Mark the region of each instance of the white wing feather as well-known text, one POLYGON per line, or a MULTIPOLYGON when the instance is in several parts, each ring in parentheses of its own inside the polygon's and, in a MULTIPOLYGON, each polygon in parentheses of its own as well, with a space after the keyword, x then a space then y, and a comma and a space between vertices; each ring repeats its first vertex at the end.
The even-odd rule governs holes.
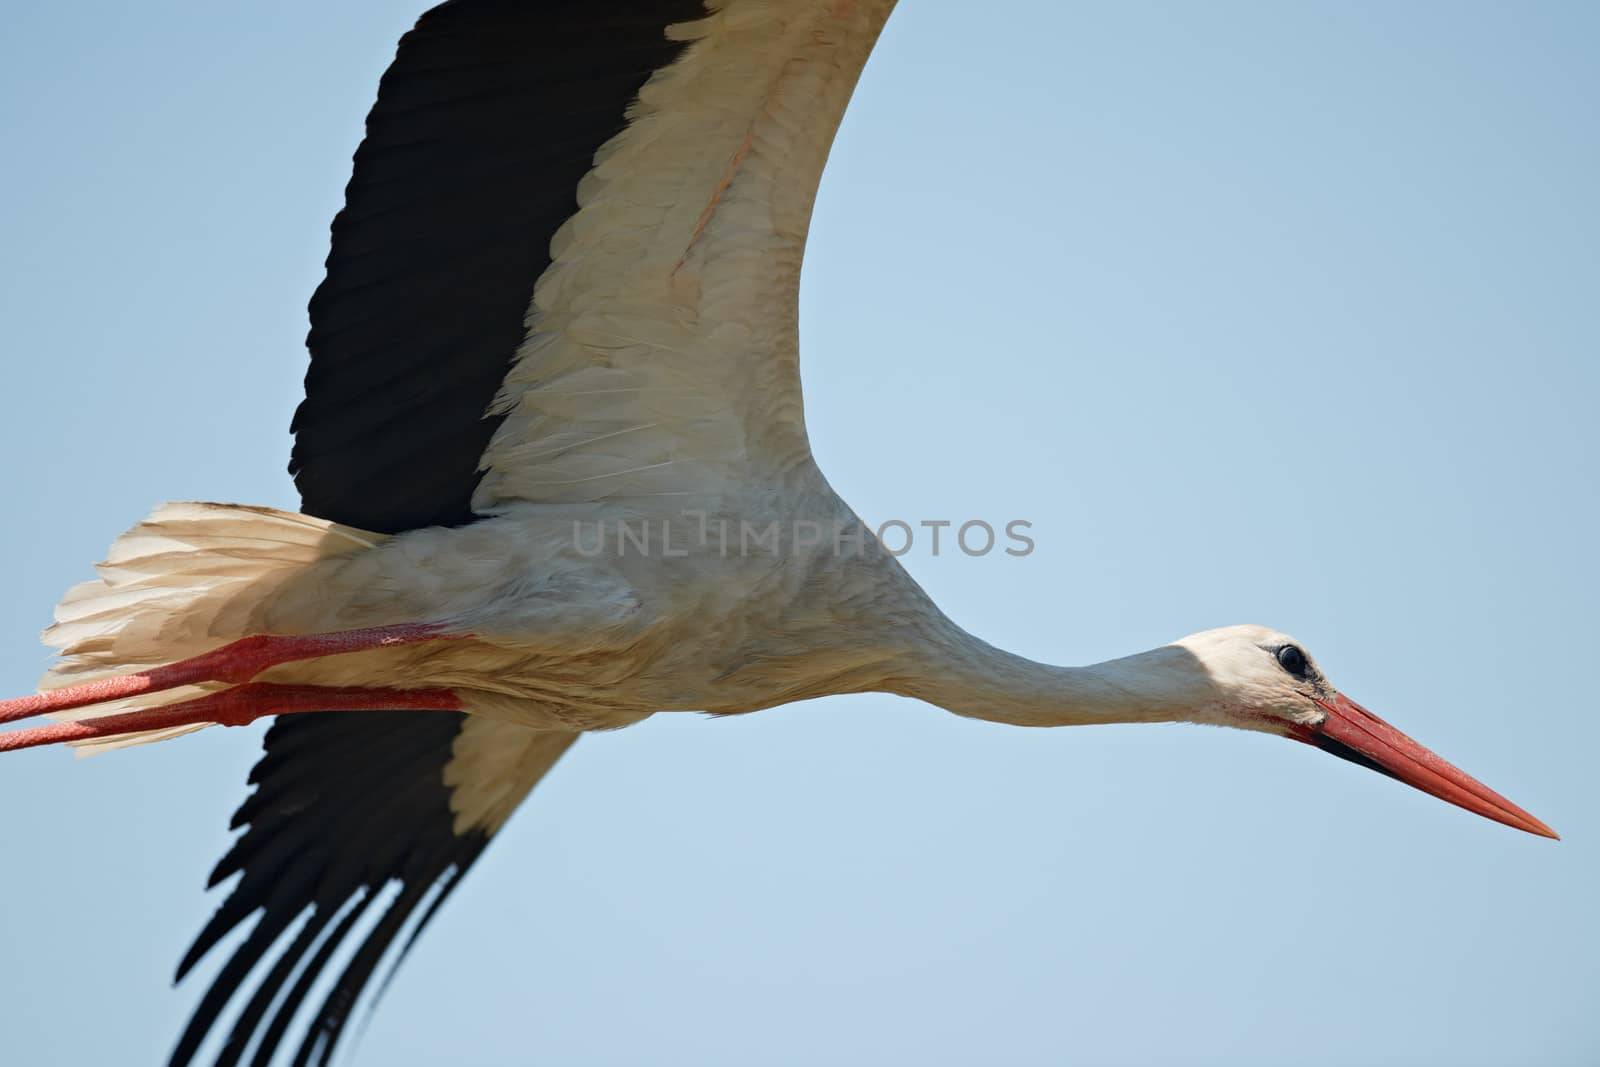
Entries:
POLYGON ((552 264, 537 283, 529 313, 529 334, 495 404, 507 417, 486 452, 474 509, 486 513, 519 501, 560 502, 712 491, 722 484, 778 479, 810 463, 798 376, 798 289, 802 256, 816 189, 835 132, 869 52, 894 5, 887 0, 712 0, 708 18, 671 28, 673 37, 691 42, 676 62, 656 73, 643 87, 626 129, 602 147, 579 189, 579 209, 552 240, 552 264))

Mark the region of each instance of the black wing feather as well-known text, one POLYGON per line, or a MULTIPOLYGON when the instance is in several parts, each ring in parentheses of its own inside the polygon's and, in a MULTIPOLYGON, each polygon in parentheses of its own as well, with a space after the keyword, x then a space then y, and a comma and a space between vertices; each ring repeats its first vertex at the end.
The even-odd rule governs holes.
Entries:
MULTIPOLYGON (((651 73, 675 59, 683 46, 666 39, 665 27, 704 16, 702 0, 452 0, 427 12, 404 38, 382 82, 333 233, 326 278, 311 299, 305 399, 295 414, 291 467, 306 513, 381 533, 470 522, 480 458, 500 420, 486 414, 519 345, 534 283, 549 264, 549 240, 576 208, 576 188, 599 146, 625 126, 627 108, 651 73)), ((308 1024, 294 1063, 326 1064, 363 990, 391 946, 409 926, 401 957, 488 842, 485 832, 456 833, 443 775, 464 717, 457 712, 318 713, 278 718, 265 737, 265 753, 249 777, 255 788, 231 821, 246 830, 213 872, 212 885, 237 875, 235 886, 179 964, 179 979, 224 938, 256 915, 254 925, 208 988, 172 1055, 173 1065, 189 1064, 231 1001, 248 993, 215 1062, 267 1064, 284 1045, 313 989, 349 937, 362 938, 308 1024)))
POLYGON ((701 0, 545 0, 456 0, 429 11, 400 43, 396 61, 384 76, 334 232, 326 279, 312 298, 306 399, 295 416, 292 467, 307 512, 379 532, 469 523, 480 458, 500 420, 485 416, 523 335, 534 282, 548 266, 550 238, 576 208, 576 187, 600 145, 625 126, 627 109, 650 74, 676 57, 682 45, 666 40, 665 27, 704 15, 701 0))
MULTIPOLYGON (((287 1031, 298 1006, 359 917, 392 880, 402 888, 357 951, 356 961, 373 945, 380 956, 423 896, 438 883, 452 885, 488 842, 485 832, 455 833, 442 771, 464 716, 456 712, 395 711, 283 716, 275 721, 264 742, 269 753, 282 741, 304 743, 325 721, 360 717, 376 751, 344 745, 307 753, 259 777, 255 816, 218 869, 222 879, 239 872, 239 880, 179 966, 179 979, 219 940, 259 911, 255 925, 211 983, 173 1054, 172 1063, 188 1063, 257 965, 280 953, 235 1021, 217 1064, 239 1062, 256 1031, 267 1021, 257 1060, 265 1064, 287 1031), (303 963, 296 994, 268 1015, 278 990, 303 963), (320 941, 319 934, 354 900, 354 908, 320 941), (279 943, 302 917, 306 923, 286 946, 279 943), (305 761, 316 761, 320 774, 305 774, 305 761)), ((370 971, 351 963, 309 1026, 329 1054, 349 1014, 344 997, 353 1003, 370 971)))

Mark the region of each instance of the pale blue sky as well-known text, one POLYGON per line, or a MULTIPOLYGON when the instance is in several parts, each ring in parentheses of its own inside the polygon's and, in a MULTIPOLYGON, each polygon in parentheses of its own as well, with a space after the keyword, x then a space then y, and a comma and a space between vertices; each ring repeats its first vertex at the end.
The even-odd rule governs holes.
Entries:
MULTIPOLYGON (((820 195, 803 294, 804 365, 814 448, 837 488, 869 518, 1030 519, 1039 548, 1030 558, 905 557, 953 617, 989 640, 1056 663, 1105 659, 1220 623, 1265 622, 1303 638, 1338 686, 1564 832, 1559 845, 1509 831, 1322 754, 1268 737, 1176 726, 1027 731, 970 722, 887 696, 831 700, 723 722, 679 715, 581 744, 510 825, 418 946, 347 1063, 406 1065, 1588 1064, 1600 1059, 1600 807, 1595 803, 1596 445, 1600 7, 1588 3, 1062 4, 909 0, 893 18, 849 112, 820 195)), ((10 583, 0 611, 0 690, 28 692, 45 660, 33 637, 118 532, 164 498, 294 505, 285 434, 303 370, 304 313, 376 80, 418 7, 402 0, 241 6, 157 1, 17 6, 0 41, 0 319, 9 378, 0 425, 12 519, 0 532, 10 583)), ((220 897, 200 892, 260 744, 253 728, 77 762, 56 750, 11 755, 1 768, 0 1019, 8 1063, 155 1063, 203 987, 166 988, 173 963, 220 897)))

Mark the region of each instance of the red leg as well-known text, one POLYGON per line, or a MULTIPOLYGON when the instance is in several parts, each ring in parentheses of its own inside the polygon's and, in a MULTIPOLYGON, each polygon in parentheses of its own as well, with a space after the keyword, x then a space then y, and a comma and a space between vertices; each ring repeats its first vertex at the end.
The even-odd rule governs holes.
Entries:
POLYGON ((241 726, 267 715, 362 710, 463 710, 461 699, 450 689, 396 689, 258 684, 245 685, 171 705, 80 721, 59 723, 0 733, 0 752, 70 741, 86 740, 126 733, 201 723, 241 726))
POLYGON ((194 657, 141 672, 104 679, 0 702, 0 723, 9 723, 30 717, 207 681, 243 684, 270 667, 286 662, 463 636, 443 633, 443 627, 426 624, 398 625, 302 636, 251 636, 194 657))

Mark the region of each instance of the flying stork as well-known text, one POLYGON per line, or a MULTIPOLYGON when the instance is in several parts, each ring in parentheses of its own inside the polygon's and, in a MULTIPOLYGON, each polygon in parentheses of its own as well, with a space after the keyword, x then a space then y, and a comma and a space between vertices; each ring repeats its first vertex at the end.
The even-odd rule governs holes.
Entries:
POLYGON ((808 449, 798 374, 797 287, 812 203, 836 127, 894 0, 450 0, 421 15, 383 77, 332 237, 326 277, 310 301, 309 363, 291 462, 302 513, 207 503, 166 504, 115 541, 95 579, 68 591, 45 638, 60 654, 34 695, 0 703, 0 721, 56 720, 0 734, 0 750, 65 741, 95 750, 276 716, 233 826, 246 828, 211 876, 238 881, 180 962, 180 978, 233 930, 248 930, 200 1001, 170 1060, 186 1065, 227 1014, 218 1063, 267 1063, 287 1040, 299 1042, 294 1063, 327 1063, 362 991, 396 939, 408 945, 526 795, 584 732, 628 726, 664 710, 739 714, 824 694, 881 691, 918 698, 964 716, 1027 726, 1184 721, 1268 732, 1318 747, 1511 827, 1554 838, 1549 827, 1341 695, 1297 640, 1262 626, 1227 626, 1092 667, 1045 666, 991 647, 949 621, 829 486, 808 449), (320 1005, 307 999, 341 946, 350 950, 320 1005))

